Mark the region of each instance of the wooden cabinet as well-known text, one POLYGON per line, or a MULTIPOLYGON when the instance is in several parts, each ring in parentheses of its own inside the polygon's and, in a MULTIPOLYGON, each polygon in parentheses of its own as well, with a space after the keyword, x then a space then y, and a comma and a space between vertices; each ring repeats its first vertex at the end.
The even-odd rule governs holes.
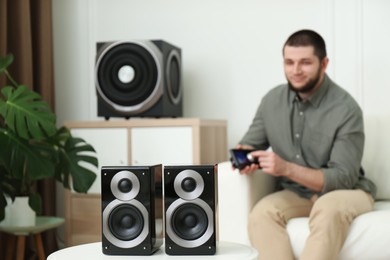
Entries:
POLYGON ((206 120, 194 118, 180 118, 170 119, 138 119, 102 121, 68 122, 64 124, 71 129, 73 135, 81 137, 95 147, 99 160, 99 167, 96 171, 97 179, 87 194, 80 194, 65 190, 64 194, 65 204, 65 245, 70 246, 92 242, 101 241, 101 208, 100 185, 100 166, 147 165, 159 164, 168 165, 182 165, 215 164, 227 160, 227 122, 223 120, 206 120))

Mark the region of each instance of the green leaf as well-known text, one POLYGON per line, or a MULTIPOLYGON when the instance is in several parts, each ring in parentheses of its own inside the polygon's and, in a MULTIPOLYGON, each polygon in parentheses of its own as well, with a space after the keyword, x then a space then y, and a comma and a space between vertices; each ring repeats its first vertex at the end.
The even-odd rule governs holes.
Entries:
POLYGON ((3 191, 0 188, 0 221, 2 221, 5 217, 5 207, 7 206, 7 202, 4 195, 3 191))
POLYGON ((42 201, 41 197, 38 193, 34 193, 29 196, 29 200, 28 202, 30 207, 35 211, 37 215, 40 215, 42 212, 42 201))
POLYGON ((87 152, 95 152, 92 146, 84 142, 84 140, 80 138, 75 138, 71 137, 66 144, 67 154, 70 159, 70 173, 72 177, 72 181, 73 187, 76 192, 87 192, 92 185, 96 178, 96 174, 93 170, 89 169, 87 165, 94 166, 96 169, 98 166, 98 162, 97 158, 87 152))
POLYGON ((48 144, 41 143, 37 144, 33 144, 25 140, 19 138, 13 133, 0 128, 0 144, 2 144, 2 148, 0 152, 0 163, 4 168, 8 170, 13 178, 24 181, 29 181, 41 179, 49 177, 54 177, 54 171, 55 167, 54 163, 49 156, 50 153, 54 153, 53 148, 48 144))
POLYGON ((69 181, 70 179, 72 182, 72 187, 77 192, 87 192, 92 185, 96 178, 95 170, 98 166, 98 160, 94 148, 83 140, 83 139, 71 136, 69 130, 62 128, 57 134, 57 139, 60 139, 65 142, 58 145, 59 152, 59 163, 57 166, 56 175, 56 179, 63 183, 65 188, 71 188, 69 181))
POLYGON ((40 95, 24 86, 19 86, 18 88, 8 87, 3 88, 2 92, 7 101, 0 103, 0 114, 4 119, 7 126, 19 136, 25 139, 29 139, 31 138, 40 140, 56 133, 56 118, 47 103, 43 101, 40 95))
POLYGON ((4 72, 7 68, 13 61, 13 56, 12 54, 8 54, 8 55, 4 57, 0 57, 0 74, 4 72))

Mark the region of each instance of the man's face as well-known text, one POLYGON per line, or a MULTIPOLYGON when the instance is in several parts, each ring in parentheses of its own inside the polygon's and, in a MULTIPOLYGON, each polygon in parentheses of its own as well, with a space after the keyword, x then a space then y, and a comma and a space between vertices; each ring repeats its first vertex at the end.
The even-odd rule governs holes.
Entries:
POLYGON ((314 53, 314 47, 312 46, 292 47, 294 46, 285 46, 284 51, 284 68, 286 77, 290 88, 294 91, 303 94, 309 94, 315 91, 320 85, 322 81, 328 61, 326 57, 322 62, 314 53))

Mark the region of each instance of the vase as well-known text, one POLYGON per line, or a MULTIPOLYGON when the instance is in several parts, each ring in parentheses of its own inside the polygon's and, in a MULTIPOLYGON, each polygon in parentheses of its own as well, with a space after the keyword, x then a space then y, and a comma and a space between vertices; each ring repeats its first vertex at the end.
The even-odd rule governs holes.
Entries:
POLYGON ((31 208, 28 203, 28 196, 24 196, 20 197, 16 197, 14 201, 7 197, 7 205, 5 209, 5 218, 0 224, 0 225, 5 226, 13 226, 18 227, 33 226, 35 225, 36 213, 31 208))

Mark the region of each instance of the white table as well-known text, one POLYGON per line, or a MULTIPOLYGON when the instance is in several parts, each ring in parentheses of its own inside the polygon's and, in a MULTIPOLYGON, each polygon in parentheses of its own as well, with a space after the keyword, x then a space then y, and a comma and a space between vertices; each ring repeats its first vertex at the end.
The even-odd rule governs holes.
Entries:
MULTIPOLYGON (((129 256, 114 256, 104 255, 102 252, 102 246, 100 242, 86 244, 70 247, 55 252, 50 255, 47 260, 67 260, 71 259, 96 260, 113 260, 129 259, 129 256)), ((230 242, 224 242, 220 241, 217 245, 217 253, 214 255, 207 255, 181 256, 187 260, 197 260, 201 259, 220 260, 224 260, 228 259, 235 260, 239 259, 242 260, 256 260, 258 256, 257 250, 249 246, 230 242)), ((164 253, 164 245, 162 245, 160 249, 152 255, 142 256, 131 256, 131 259, 181 259, 180 256, 171 256, 164 253)))

